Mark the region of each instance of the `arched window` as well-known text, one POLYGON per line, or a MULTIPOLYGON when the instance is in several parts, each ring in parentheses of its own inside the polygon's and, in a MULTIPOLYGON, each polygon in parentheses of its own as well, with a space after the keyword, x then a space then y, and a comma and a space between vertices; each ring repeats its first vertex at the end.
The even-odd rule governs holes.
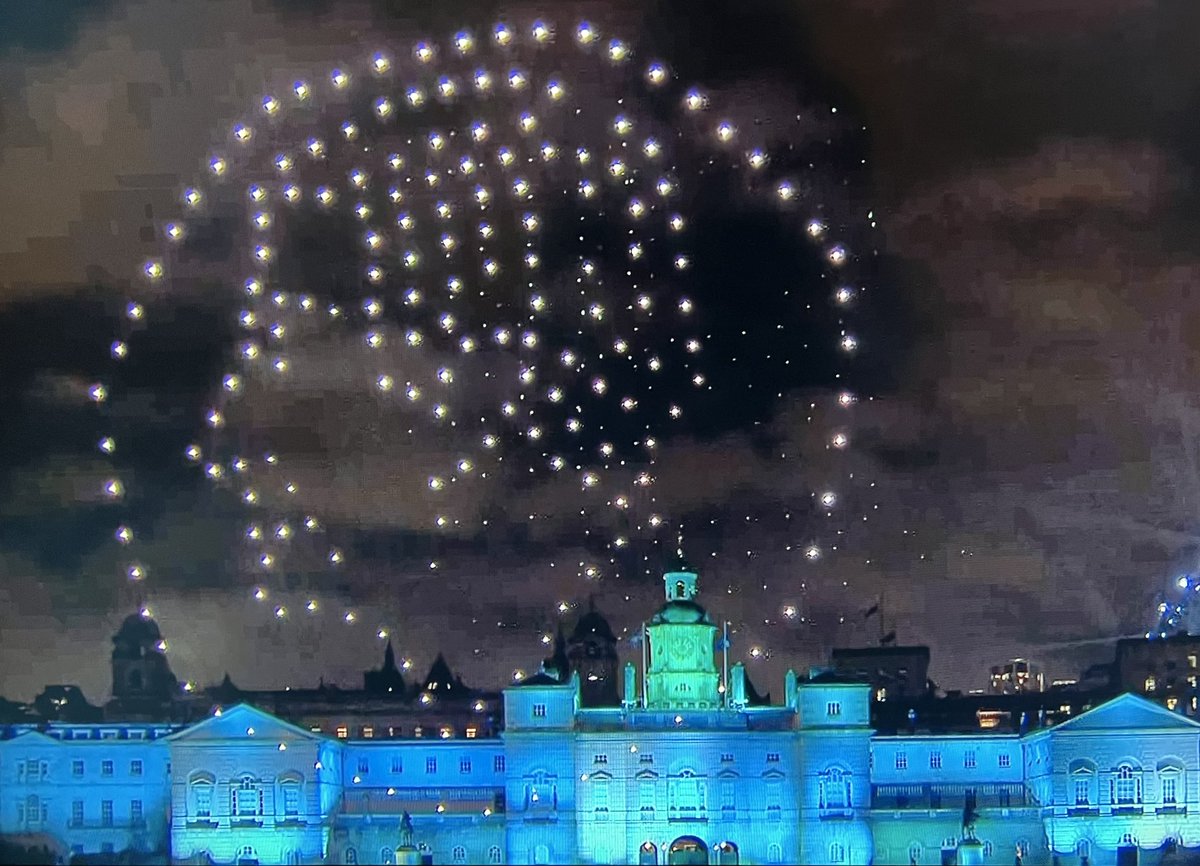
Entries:
POLYGON ((215 780, 212 775, 205 773, 195 773, 189 779, 187 795, 189 816, 195 819, 206 820, 212 818, 213 791, 215 786, 215 780))
POLYGON ((638 860, 639 866, 655 866, 658 862, 658 847, 653 843, 646 840, 639 848, 639 855, 638 860))
POLYGON ((297 773, 287 773, 277 779, 276 810, 277 814, 285 819, 297 818, 301 815, 302 795, 302 778, 297 773))
POLYGON ((452 848, 452 859, 454 863, 459 864, 466 863, 466 847, 459 845, 452 848))
POLYGON ((1142 801, 1142 785, 1141 774, 1129 763, 1121 763, 1113 774, 1113 804, 1119 806, 1139 805, 1142 801))
POLYGON ((393 850, 387 847, 381 848, 380 857, 380 862, 389 866, 394 866, 395 862, 395 856, 393 850))
POLYGON ((533 860, 534 864, 548 864, 551 862, 550 855, 550 848, 546 845, 542 844, 535 847, 533 860))
POLYGON ((1120 843, 1120 847, 1135 847, 1139 844, 1137 838, 1131 834, 1126 833, 1122 837, 1120 843))
POLYGON ((669 796, 668 805, 671 817, 684 817, 690 815, 696 815, 706 810, 706 786, 693 770, 683 769, 678 776, 669 779, 668 790, 669 796))
POLYGON ((348 847, 344 850, 343 857, 343 863, 349 866, 355 866, 358 862, 357 850, 353 847, 348 847))
POLYGON ((835 842, 830 844, 829 853, 829 862, 832 864, 841 864, 846 862, 846 848, 841 842, 835 842))
POLYGON ((1030 841, 1023 839, 1017 841, 1015 847, 1017 856, 1023 860, 1027 859, 1029 856, 1031 848, 1030 841))
POLYGON ((285 859, 286 866, 300 866, 301 862, 301 855, 299 851, 295 849, 289 849, 286 854, 285 859))
POLYGON ((1086 839, 1081 839, 1076 842, 1074 852, 1081 862, 1090 859, 1092 846, 1090 840, 1086 839))
POLYGON ((256 866, 259 862, 257 855, 254 848, 250 846, 243 846, 239 852, 236 862, 239 866, 256 866))
POLYGON ((920 843, 915 841, 910 843, 908 850, 910 864, 919 864, 923 855, 923 848, 920 843))
POLYGON ((231 787, 231 815, 235 818, 257 818, 263 815, 263 797, 262 786, 258 779, 247 774, 236 778, 231 787))
POLYGON ((994 853, 994 846, 993 842, 989 841, 984 841, 983 846, 983 853, 985 858, 991 858, 994 853))
POLYGON ((490 846, 488 853, 488 860, 489 864, 500 864, 502 861, 502 851, 500 846, 490 846))
POLYGON ((850 773, 839 767, 831 767, 821 774, 820 781, 820 808, 831 809, 842 809, 849 808, 851 801, 851 788, 850 773))
POLYGON ((768 862, 774 864, 783 863, 783 858, 782 847, 777 843, 772 843, 768 845, 768 862))

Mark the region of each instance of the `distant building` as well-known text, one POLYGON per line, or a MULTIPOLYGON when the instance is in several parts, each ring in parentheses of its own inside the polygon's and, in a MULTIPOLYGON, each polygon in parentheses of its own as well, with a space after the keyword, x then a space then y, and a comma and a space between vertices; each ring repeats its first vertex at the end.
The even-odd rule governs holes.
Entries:
POLYGON ((1123 639, 1117 642, 1116 656, 1111 673, 1113 687, 1118 690, 1142 694, 1164 704, 1171 709, 1180 709, 1190 714, 1197 713, 1197 685, 1200 674, 1200 635, 1180 634, 1163 638, 1141 638, 1123 639))
POLYGON ((990 671, 989 687, 992 694, 1013 694, 1045 690, 1045 677, 1039 665, 1026 659, 1013 659, 1003 665, 993 666, 990 671))
POLYGON ((666 572, 666 600, 646 625, 648 666, 623 665, 617 705, 585 706, 581 664, 572 667, 562 635, 539 673, 503 691, 503 736, 494 726, 417 735, 439 713, 487 716, 483 694, 464 685, 440 655, 425 679, 405 694, 390 650, 359 691, 242 692, 230 681, 172 703, 167 715, 211 709, 188 721, 17 722, 0 726, 0 844, 103 862, 238 864, 474 863, 779 864, 1031 864, 1067 866, 1182 863, 1200 853, 1200 723, 1133 694, 1103 700, 1082 690, 950 697, 930 692, 873 701, 875 686, 835 671, 785 676, 781 704, 755 702, 742 665, 718 666, 713 620, 698 600, 698 575, 679 561, 666 572), (405 719, 403 732, 380 733, 384 719, 405 719))
POLYGON ((833 649, 831 657, 832 669, 841 675, 855 677, 872 685, 874 701, 893 700, 898 697, 911 698, 919 697, 930 690, 928 675, 930 653, 927 646, 883 646, 879 647, 833 649))

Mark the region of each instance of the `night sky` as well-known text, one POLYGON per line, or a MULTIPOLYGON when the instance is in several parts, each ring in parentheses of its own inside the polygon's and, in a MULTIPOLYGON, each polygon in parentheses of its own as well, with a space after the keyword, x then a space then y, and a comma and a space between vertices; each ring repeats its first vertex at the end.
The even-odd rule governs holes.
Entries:
MULTIPOLYGON (((1189 40, 1200 14, 1191 3, 1106 0, 739 2, 701 19, 687 3, 504 6, 514 30, 552 13, 563 57, 580 18, 635 45, 631 78, 581 78, 580 104, 610 104, 642 125, 672 130, 673 174, 686 189, 688 274, 672 276, 665 239, 647 234, 646 279, 694 302, 697 316, 642 321, 637 339, 667 362, 661 377, 612 357, 613 329, 575 338, 576 320, 552 310, 538 327, 539 352, 570 344, 594 359, 548 423, 545 445, 516 430, 489 478, 445 484, 449 526, 435 530, 429 489, 464 452, 460 435, 383 406, 369 385, 396 347, 364 355, 362 335, 376 325, 404 344, 403 281, 364 289, 362 231, 351 213, 278 209, 275 279, 354 312, 372 292, 388 302, 380 321, 304 330, 290 353, 292 379, 251 378, 221 431, 205 430, 204 416, 237 362, 248 234, 245 195, 215 192, 168 262, 169 278, 146 285, 141 263, 164 258, 163 230, 242 117, 261 121, 261 98, 388 50, 400 57, 422 38, 446 45, 464 27, 486 41, 499 12, 455 2, 418 21, 398 3, 131 0, 0 11, 0 621, 1 695, 29 699, 46 683, 78 682, 94 701, 106 697, 108 640, 118 622, 144 600, 166 634, 176 675, 205 684, 228 673, 247 688, 353 681, 382 655, 381 629, 419 669, 441 648, 470 684, 500 685, 547 654, 541 639, 594 599, 618 632, 635 630, 661 597, 657 574, 681 527, 709 611, 737 628, 733 647, 760 689, 778 691, 784 667, 820 662, 830 647, 877 641, 880 623, 861 614, 877 602, 901 642, 931 645, 934 680, 951 689, 983 686, 987 667, 1021 654, 1066 677, 1109 652, 1098 640, 1146 631, 1173 576, 1196 566, 1200 467, 1195 282, 1200 253, 1194 173, 1200 160, 1200 63, 1189 40), (270 534, 282 507, 266 482, 257 511, 240 504, 241 484, 204 478, 204 463, 273 451, 298 487, 293 510, 320 518, 320 533, 296 532, 265 571, 244 530, 257 521, 270 534), (682 124, 678 96, 694 83, 710 97, 709 126, 724 115, 770 154, 769 183, 748 183, 703 129, 682 124), (853 303, 835 309, 826 244, 805 236, 809 215, 849 251, 853 303), (647 470, 655 481, 622 512, 578 484, 591 469, 620 486, 647 470), (562 423, 584 405, 578 472, 548 473, 544 451, 567 447, 562 423), (669 63, 672 98, 647 96, 639 74, 654 57, 669 63), (795 180, 800 203, 767 206, 782 179, 795 180), (659 444, 653 465, 638 445, 651 418, 659 444), (127 494, 115 505, 101 495, 106 478, 121 477, 127 494), (587 391, 599 372, 613 393, 601 402, 587 391), (144 322, 128 327, 128 299, 144 303, 144 322), (114 366, 109 346, 126 339, 130 356, 114 366), (692 336, 704 342, 693 363, 679 353, 692 336), (617 396, 638 392, 638 411, 622 413, 617 396), (107 432, 120 443, 111 458, 95 448, 107 432), (103 380, 110 391, 98 407, 87 390, 103 380), (113 539, 119 525, 137 533, 127 549, 113 539), (198 467, 184 457, 190 442, 205 449, 198 467), (848 389, 858 400, 839 416, 838 395, 848 389), (820 492, 837 489, 837 508, 821 508, 820 492), (125 578, 131 561, 147 569, 143 582, 125 578), (849 449, 827 446, 844 429, 849 449)), ((604 197, 605 216, 566 199, 538 212, 546 291, 566 291, 578 243, 607 271, 624 265, 626 230, 604 197)), ((501 395, 484 371, 516 376, 519 356, 492 367, 483 352, 455 361, 460 405, 494 407, 501 395)), ((462 119, 399 112, 387 135, 402 137, 462 119)), ((368 87, 359 104, 310 111, 333 139, 348 112, 371 113, 368 87)), ((430 320, 420 362, 431 375, 453 351, 430 320)), ((466 298, 459 317, 486 337, 500 312, 466 298)), ((520 263, 521 243, 503 236, 494 253, 520 263)), ((488 119, 519 115, 497 101, 488 119)))

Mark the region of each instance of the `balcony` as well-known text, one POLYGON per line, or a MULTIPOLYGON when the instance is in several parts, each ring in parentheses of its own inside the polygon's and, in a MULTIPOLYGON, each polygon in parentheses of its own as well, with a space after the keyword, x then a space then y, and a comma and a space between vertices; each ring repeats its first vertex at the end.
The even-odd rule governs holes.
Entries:
POLYGON ((1187 815, 1187 805, 1180 803, 1171 803, 1169 804, 1162 804, 1157 807, 1155 811, 1157 815, 1187 815))
POLYGON ((1100 810, 1098 806, 1086 804, 1078 804, 1067 808, 1067 817, 1096 817, 1100 815, 1100 810))
POLYGON ((1024 785, 1020 783, 1005 783, 972 785, 952 784, 939 785, 918 783, 909 785, 899 784, 873 785, 871 791, 871 805, 872 809, 901 811, 960 810, 965 806, 967 792, 972 791, 976 794, 976 809, 1004 809, 1028 805, 1024 785))
POLYGON ((71 820, 67 827, 72 830, 95 830, 99 829, 112 830, 143 831, 147 829, 147 822, 144 818, 106 821, 98 818, 94 819, 85 819, 81 821, 71 820))

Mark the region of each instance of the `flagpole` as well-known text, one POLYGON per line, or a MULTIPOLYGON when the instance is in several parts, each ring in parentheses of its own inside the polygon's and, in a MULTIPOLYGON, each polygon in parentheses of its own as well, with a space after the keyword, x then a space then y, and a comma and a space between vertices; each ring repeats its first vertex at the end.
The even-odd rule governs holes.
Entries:
POLYGON ((647 709, 648 658, 648 640, 645 622, 643 620, 642 627, 642 657, 643 665, 642 688, 642 708, 647 709))
POLYGON ((723 697, 723 705, 728 709, 729 699, 729 653, 728 620, 723 622, 723 682, 724 686, 723 697))
POLYGON ((881 591, 879 606, 879 613, 880 645, 883 646, 883 639, 885 635, 884 610, 884 604, 886 597, 886 590, 884 587, 881 591))

